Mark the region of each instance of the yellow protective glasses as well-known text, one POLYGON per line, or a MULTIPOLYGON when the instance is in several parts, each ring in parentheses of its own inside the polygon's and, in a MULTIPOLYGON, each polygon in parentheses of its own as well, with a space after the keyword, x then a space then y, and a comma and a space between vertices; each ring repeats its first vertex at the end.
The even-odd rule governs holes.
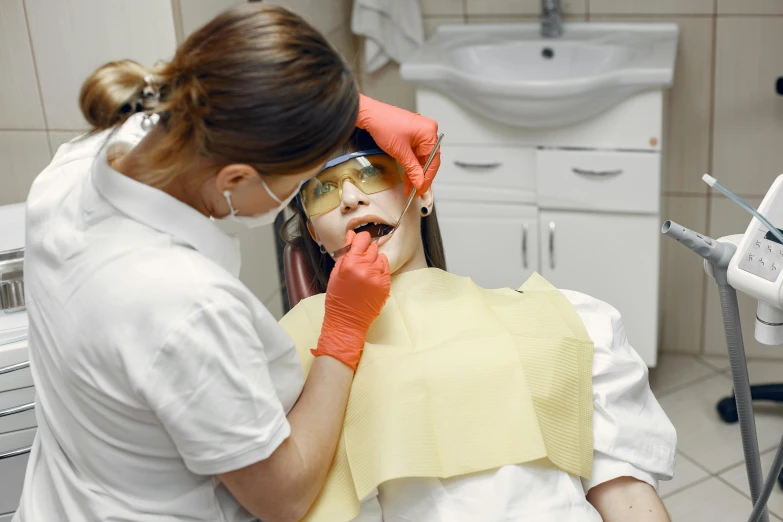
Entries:
POLYGON ((370 195, 389 189, 403 182, 404 169, 398 162, 379 149, 372 149, 353 153, 338 157, 328 162, 319 174, 305 183, 300 190, 298 200, 300 206, 308 217, 316 216, 330 211, 340 206, 342 199, 342 184, 347 180, 365 194, 370 195))

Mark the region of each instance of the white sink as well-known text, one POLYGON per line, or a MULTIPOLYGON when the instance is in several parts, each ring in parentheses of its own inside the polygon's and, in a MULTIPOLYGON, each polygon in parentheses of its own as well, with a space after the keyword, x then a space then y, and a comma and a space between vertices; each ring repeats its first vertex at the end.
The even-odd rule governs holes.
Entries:
POLYGON ((497 121, 519 127, 553 127, 569 125, 593 117, 641 90, 668 88, 672 84, 678 33, 677 24, 607 24, 580 23, 565 25, 563 37, 551 39, 540 37, 540 24, 492 24, 442 25, 414 56, 401 65, 401 75, 405 80, 443 92, 474 111, 497 121))

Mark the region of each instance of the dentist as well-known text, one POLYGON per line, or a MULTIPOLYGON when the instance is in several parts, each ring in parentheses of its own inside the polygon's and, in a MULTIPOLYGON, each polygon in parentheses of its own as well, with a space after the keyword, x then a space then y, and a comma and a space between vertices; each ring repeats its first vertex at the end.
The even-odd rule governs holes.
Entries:
POLYGON ((322 486, 338 440, 354 371, 361 357, 365 334, 389 295, 389 263, 366 234, 348 235, 353 249, 337 263, 328 285, 325 316, 309 378, 304 380, 294 343, 239 279, 239 246, 210 220, 232 219, 253 226, 269 223, 294 195, 302 182, 316 175, 332 152, 344 143, 356 125, 368 129, 380 146, 406 166, 408 185, 424 191, 433 180, 425 179, 420 164, 435 144, 437 127, 434 121, 361 97, 350 69, 323 37, 299 17, 282 8, 253 3, 227 10, 186 40, 171 62, 151 72, 128 60, 100 67, 84 84, 81 95, 82 110, 95 131, 60 148, 52 163, 36 178, 28 198, 25 276, 38 430, 29 461, 22 499, 14 522, 68 521, 295 521, 304 516, 322 486))

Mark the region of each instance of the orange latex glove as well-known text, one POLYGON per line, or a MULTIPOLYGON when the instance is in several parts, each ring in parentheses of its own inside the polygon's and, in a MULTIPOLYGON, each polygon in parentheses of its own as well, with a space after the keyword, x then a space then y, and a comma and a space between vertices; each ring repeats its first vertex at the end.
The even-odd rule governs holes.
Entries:
POLYGON ((438 126, 436 121, 397 107, 391 106, 360 94, 359 110, 356 127, 367 130, 380 148, 399 162, 406 170, 405 185, 405 194, 409 195, 413 186, 419 194, 428 191, 440 166, 440 151, 437 152, 426 173, 423 172, 423 166, 437 141, 438 126))
POLYGON ((390 270, 388 260, 384 254, 379 254, 377 244, 371 242, 371 235, 365 231, 357 235, 353 231, 349 231, 346 237, 346 245, 352 243, 351 249, 343 256, 338 259, 331 273, 326 292, 324 319, 317 347, 310 352, 315 356, 329 355, 341 361, 355 371, 359 363, 364 347, 366 334, 372 323, 380 313, 390 293, 390 270))

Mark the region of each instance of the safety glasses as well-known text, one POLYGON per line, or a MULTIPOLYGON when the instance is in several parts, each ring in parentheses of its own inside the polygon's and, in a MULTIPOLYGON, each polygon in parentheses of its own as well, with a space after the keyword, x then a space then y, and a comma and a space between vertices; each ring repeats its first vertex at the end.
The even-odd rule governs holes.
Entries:
POLYGON ((339 207, 342 200, 342 189, 344 181, 349 181, 356 187, 365 194, 370 195, 389 189, 403 182, 404 170, 398 162, 379 149, 373 149, 348 154, 329 161, 318 175, 304 184, 300 190, 297 200, 300 206, 308 217, 318 216, 339 207))

